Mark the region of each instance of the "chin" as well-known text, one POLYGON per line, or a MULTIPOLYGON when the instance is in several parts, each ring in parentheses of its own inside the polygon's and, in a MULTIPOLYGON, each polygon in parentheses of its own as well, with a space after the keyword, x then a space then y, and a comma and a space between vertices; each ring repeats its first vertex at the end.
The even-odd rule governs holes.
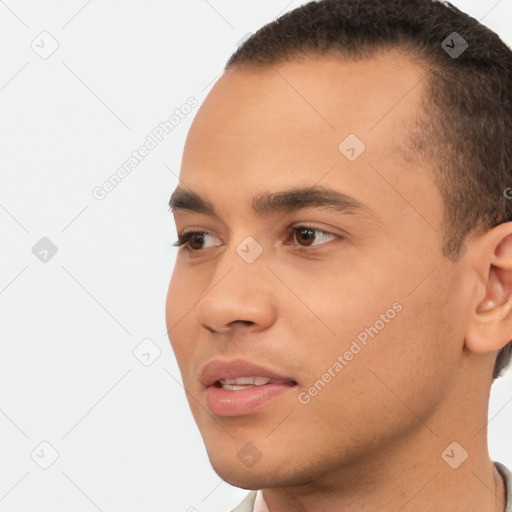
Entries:
POLYGON ((234 471, 231 473, 224 474, 216 470, 216 472, 220 478, 229 484, 235 487, 248 490, 258 490, 270 486, 268 480, 263 477, 261 477, 250 472, 250 470, 242 471, 234 471))
POLYGON ((267 460, 263 456, 260 460, 254 459, 251 461, 243 459, 236 450, 232 451, 228 446, 220 444, 216 444, 214 448, 207 450, 210 463, 217 475, 223 480, 233 486, 249 490, 257 490, 266 487, 270 487, 275 482, 274 478, 276 476, 275 464, 271 464, 271 461, 267 460))
POLYGON ((268 485, 269 472, 265 471, 266 475, 260 474, 263 467, 258 470, 255 468, 247 468, 240 464, 234 463, 229 463, 225 461, 220 461, 210 457, 210 462, 217 475, 224 481, 233 486, 248 490, 257 490, 268 485))
POLYGON ((221 452, 214 453, 209 453, 209 459, 212 466, 217 475, 223 480, 233 486, 248 490, 256 490, 277 487, 298 485, 309 482, 312 476, 309 471, 300 468, 291 460, 273 460, 263 457, 251 467, 246 467, 234 454, 233 458, 228 458, 225 451, 221 452))

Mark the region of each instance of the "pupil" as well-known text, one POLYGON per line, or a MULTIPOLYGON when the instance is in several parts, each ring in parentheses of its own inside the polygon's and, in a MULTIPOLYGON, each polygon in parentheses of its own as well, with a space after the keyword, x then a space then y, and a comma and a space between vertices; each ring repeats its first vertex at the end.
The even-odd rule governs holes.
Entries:
MULTIPOLYGON (((193 246, 197 243, 200 247, 201 246, 202 240, 202 235, 200 234, 193 234, 190 240, 191 245, 193 246)), ((197 246, 193 248, 198 248, 197 246)))
POLYGON ((309 241, 313 242, 314 236, 314 231, 310 229, 306 228, 304 228, 300 230, 300 238, 304 241, 308 241, 309 236, 310 237, 313 237, 313 239, 309 241))

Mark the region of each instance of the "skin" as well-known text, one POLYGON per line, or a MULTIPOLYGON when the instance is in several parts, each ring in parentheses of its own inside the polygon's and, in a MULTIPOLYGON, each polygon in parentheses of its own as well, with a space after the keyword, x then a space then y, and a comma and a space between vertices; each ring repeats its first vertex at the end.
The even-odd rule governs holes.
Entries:
POLYGON ((270 511, 433 511, 497 512, 504 510, 505 494, 502 480, 489 458, 486 441, 487 409, 496 352, 509 341, 512 324, 509 300, 512 286, 512 222, 483 233, 476 232, 466 241, 464 255, 456 262, 442 256, 443 203, 428 163, 398 150, 419 110, 425 89, 424 70, 402 55, 388 50, 359 63, 329 57, 285 63, 259 70, 245 66, 224 73, 201 106, 188 133, 182 164, 179 187, 195 192, 215 206, 216 217, 180 210, 173 212, 178 234, 194 229, 211 234, 196 253, 180 247, 170 284, 166 307, 167 327, 195 421, 201 431, 213 468, 226 482, 248 489, 261 489, 270 511), (215 416, 207 409, 204 390, 198 380, 202 365, 216 357, 227 359, 242 357, 295 379, 297 388, 249 415, 234 417, 215 416), (330 187, 366 205, 366 210, 351 214, 316 208, 258 216, 251 210, 251 199, 261 193, 315 185, 330 187), (352 341, 398 301, 403 309, 305 406, 296 397, 306 391, 349 349, 352 341), (349 133, 357 134, 367 149, 352 163, 337 148, 349 133), (234 249, 249 235, 263 247, 263 253, 250 265, 234 249), (455 440, 470 456, 455 470, 440 455, 455 440), (250 441, 263 456, 252 468, 244 466, 236 453, 250 441), (290 226, 304 226, 321 230, 307 243, 289 233, 290 226))

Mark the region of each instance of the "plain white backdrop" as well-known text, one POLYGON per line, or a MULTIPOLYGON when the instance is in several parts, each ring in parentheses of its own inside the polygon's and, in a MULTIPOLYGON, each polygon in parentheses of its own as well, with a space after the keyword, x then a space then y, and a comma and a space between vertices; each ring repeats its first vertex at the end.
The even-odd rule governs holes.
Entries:
MULTIPOLYGON (((143 145, 151 132, 191 98, 202 101, 221 72, 226 61, 243 38, 277 16, 300 5, 301 1, 153 0, 82 0, 54 1, 0 0, 0 138, 1 156, 0 217, 2 248, 0 255, 0 391, 0 510, 4 512, 185 511, 213 512, 233 508, 247 492, 224 483, 211 468, 200 435, 190 413, 166 332, 164 310, 166 293, 176 254, 176 233, 167 203, 175 187, 186 134, 197 108, 192 108, 113 190, 97 189, 143 145)), ((491 456, 512 468, 512 377, 510 371, 492 389, 489 434, 491 456)), ((512 0, 452 0, 454 4, 487 24, 512 45, 512 0)))

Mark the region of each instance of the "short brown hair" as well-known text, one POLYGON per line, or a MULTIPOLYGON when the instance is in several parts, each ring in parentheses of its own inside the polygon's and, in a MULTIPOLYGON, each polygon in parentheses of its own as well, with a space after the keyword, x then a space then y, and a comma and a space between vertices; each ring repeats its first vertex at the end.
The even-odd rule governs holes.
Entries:
MULTIPOLYGON (((496 34, 476 20, 448 3, 434 0, 323 0, 308 3, 285 14, 260 29, 244 42, 228 60, 225 69, 246 65, 263 67, 303 57, 337 55, 352 59, 361 59, 373 56, 379 49, 396 48, 419 60, 428 70, 427 92, 415 128, 410 131, 409 146, 420 156, 433 164, 438 185, 444 200, 445 210, 443 255, 455 259, 459 258, 467 235, 475 229, 486 230, 512 219, 512 202, 505 192, 512 188, 512 52, 496 34)), ((500 375, 511 359, 512 340, 499 352, 494 369, 494 378, 500 375)))

